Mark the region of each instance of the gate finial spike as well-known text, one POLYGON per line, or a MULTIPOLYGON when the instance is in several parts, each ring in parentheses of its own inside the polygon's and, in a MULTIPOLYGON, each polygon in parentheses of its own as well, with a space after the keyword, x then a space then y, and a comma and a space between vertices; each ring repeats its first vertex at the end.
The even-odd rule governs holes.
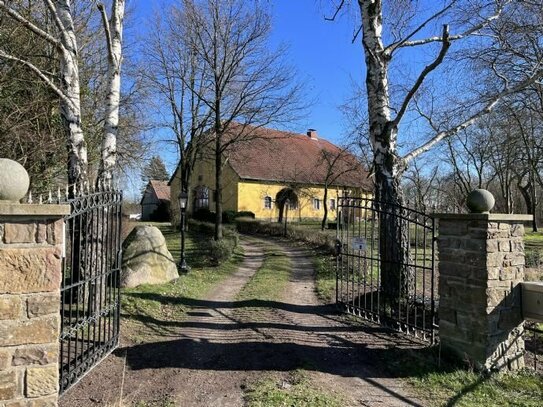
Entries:
POLYGON ((53 201, 52 196, 52 192, 50 189, 48 192, 48 197, 47 202, 48 204, 52 204, 53 201))
POLYGON ((27 199, 28 204, 32 204, 33 203, 32 196, 32 191, 29 191, 28 194, 28 201, 27 199))
POLYGON ((60 205, 61 199, 61 193, 60 186, 58 186, 57 189, 57 203, 59 203, 60 205))
POLYGON ((39 196, 39 204, 42 205, 43 203, 43 198, 41 193, 39 196))

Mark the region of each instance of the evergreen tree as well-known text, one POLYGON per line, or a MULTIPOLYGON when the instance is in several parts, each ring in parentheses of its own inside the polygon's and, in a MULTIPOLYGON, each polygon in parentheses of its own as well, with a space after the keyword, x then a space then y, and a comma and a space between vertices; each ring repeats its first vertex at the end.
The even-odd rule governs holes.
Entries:
POLYGON ((143 182, 144 181, 146 185, 150 180, 154 180, 165 181, 169 180, 169 176, 165 165, 162 159, 158 156, 153 156, 150 160, 148 164, 143 168, 141 177, 143 182))

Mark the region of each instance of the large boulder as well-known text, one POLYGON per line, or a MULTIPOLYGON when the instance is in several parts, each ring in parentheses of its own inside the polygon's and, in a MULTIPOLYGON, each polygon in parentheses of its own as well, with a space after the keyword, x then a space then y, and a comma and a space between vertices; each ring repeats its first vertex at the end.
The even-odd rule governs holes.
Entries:
POLYGON ((172 256, 167 248, 165 238, 157 227, 144 225, 135 227, 123 243, 123 256, 121 278, 121 287, 130 288, 143 284, 159 284, 168 282, 178 278, 179 276, 176 265, 172 256))

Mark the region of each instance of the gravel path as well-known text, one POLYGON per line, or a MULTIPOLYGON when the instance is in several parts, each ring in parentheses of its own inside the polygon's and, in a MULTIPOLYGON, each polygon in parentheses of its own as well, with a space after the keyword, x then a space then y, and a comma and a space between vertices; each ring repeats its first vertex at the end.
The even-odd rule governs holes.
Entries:
POLYGON ((138 344, 122 347, 97 367, 61 399, 61 407, 105 405, 110 406, 118 405, 122 385, 124 405, 134 405, 141 400, 160 407, 166 398, 174 401, 176 406, 234 407, 243 406, 243 389, 269 372, 288 372, 300 367, 308 370, 312 380, 324 389, 345 394, 352 406, 392 406, 421 405, 400 380, 387 377, 379 367, 379 354, 388 348, 397 345, 398 341, 380 329, 348 325, 337 316, 332 307, 321 305, 315 294, 313 266, 307 252, 276 241, 293 261, 293 273, 285 291, 278 294, 277 301, 254 300, 235 302, 235 297, 260 266, 263 259, 262 240, 243 237, 242 242, 245 252, 245 259, 239 270, 209 294, 204 301, 190 300, 191 308, 185 320, 168 322, 172 334, 158 342, 138 344))

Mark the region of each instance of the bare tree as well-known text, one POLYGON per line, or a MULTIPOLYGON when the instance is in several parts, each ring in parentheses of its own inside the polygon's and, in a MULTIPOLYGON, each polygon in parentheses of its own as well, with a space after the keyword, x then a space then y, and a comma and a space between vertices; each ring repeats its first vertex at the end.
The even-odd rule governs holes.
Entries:
MULTIPOLYGON (((142 75, 156 98, 157 109, 160 113, 161 118, 158 126, 166 128, 173 134, 173 138, 179 154, 179 168, 181 184, 180 190, 189 194, 191 190, 190 180, 193 169, 198 157, 210 139, 204 135, 211 124, 211 111, 199 96, 205 94, 205 78, 208 73, 206 69, 200 69, 201 61, 191 47, 187 31, 190 26, 189 18, 183 7, 171 5, 166 13, 156 14, 151 22, 152 29, 150 37, 151 47, 147 38, 142 51, 143 57, 142 75), (167 105, 167 109, 162 108, 167 105)), ((177 205, 175 198, 173 205, 177 205)), ((171 219, 174 223, 179 221, 171 219)))
POLYGON ((215 225, 215 240, 222 239, 222 208, 223 170, 227 155, 239 143, 248 142, 256 137, 258 128, 268 125, 288 122, 300 113, 301 87, 293 81, 293 70, 284 64, 283 59, 284 49, 270 51, 269 38, 271 31, 271 15, 262 1, 247 2, 240 0, 185 0, 183 4, 188 26, 186 31, 191 49, 200 63, 199 67, 205 73, 199 76, 191 89, 211 112, 213 148, 215 167, 216 220, 215 225))
POLYGON ((343 147, 333 151, 323 149, 319 160, 315 166, 324 168, 324 191, 323 204, 324 212, 321 224, 321 230, 325 230, 328 213, 328 193, 329 187, 339 182, 344 175, 359 173, 363 170, 362 164, 358 161, 350 151, 348 147, 343 147))

